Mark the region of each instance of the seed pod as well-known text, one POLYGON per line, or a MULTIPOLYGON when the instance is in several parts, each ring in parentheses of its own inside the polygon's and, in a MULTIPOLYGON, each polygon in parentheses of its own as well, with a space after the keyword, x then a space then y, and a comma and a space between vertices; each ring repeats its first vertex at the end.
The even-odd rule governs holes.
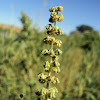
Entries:
POLYGON ((59 12, 63 11, 63 7, 62 6, 58 6, 58 11, 61 11, 59 12))

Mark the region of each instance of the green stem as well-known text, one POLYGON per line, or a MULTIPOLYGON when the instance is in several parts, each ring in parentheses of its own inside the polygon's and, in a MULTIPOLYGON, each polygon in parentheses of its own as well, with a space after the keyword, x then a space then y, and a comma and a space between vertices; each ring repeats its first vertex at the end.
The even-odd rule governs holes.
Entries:
MULTIPOLYGON (((48 81, 47 80, 47 84, 46 88, 49 89, 49 85, 50 85, 48 81)), ((49 99, 48 98, 48 95, 45 95, 45 100, 49 99)), ((53 41, 51 45, 51 50, 53 50, 53 41)), ((52 75, 51 74, 50 70, 48 73, 48 76, 52 75)), ((56 23, 56 21, 54 24, 55 27, 56 23)), ((51 58, 51 63, 52 61, 52 56, 51 58)))
MULTIPOLYGON (((50 85, 48 81, 47 80, 47 84, 46 88, 49 89, 49 85, 50 85)), ((53 42, 51 45, 51 50, 53 50, 53 42)), ((47 100, 48 99, 48 95, 46 95, 45 98, 45 100, 47 100)), ((51 74, 50 70, 48 73, 48 76, 52 75, 51 74)), ((52 56, 51 58, 51 63, 52 61, 52 56)))
POLYGON ((55 27, 56 23, 56 21, 54 24, 55 27))

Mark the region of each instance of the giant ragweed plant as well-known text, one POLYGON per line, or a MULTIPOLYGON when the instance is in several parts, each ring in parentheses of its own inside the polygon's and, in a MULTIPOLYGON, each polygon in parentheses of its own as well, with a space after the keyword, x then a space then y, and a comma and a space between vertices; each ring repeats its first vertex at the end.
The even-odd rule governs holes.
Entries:
POLYGON ((37 95, 39 96, 38 100, 50 100, 54 98, 56 98, 56 94, 58 91, 56 87, 52 87, 52 88, 49 87, 50 83, 57 84, 61 83, 60 82, 59 79, 51 74, 51 72, 59 73, 60 71, 60 63, 58 61, 58 56, 62 54, 62 51, 59 49, 55 49, 54 51, 53 46, 55 45, 59 47, 61 46, 62 42, 61 40, 57 39, 54 38, 56 37, 51 37, 56 35, 58 36, 63 34, 63 31, 56 25, 56 21, 63 21, 63 15, 58 12, 60 12, 64 9, 63 8, 62 6, 57 6, 59 7, 53 7, 48 10, 52 13, 51 14, 50 17, 49 22, 54 23, 54 26, 51 25, 53 24, 48 24, 46 27, 47 33, 49 35, 45 38, 44 38, 43 42, 50 45, 51 46, 49 50, 47 49, 42 50, 41 52, 43 56, 48 56, 50 57, 50 61, 46 61, 44 65, 43 66, 46 73, 47 74, 45 74, 41 72, 38 75, 40 84, 41 83, 46 83, 46 88, 44 88, 44 87, 37 91, 36 94, 37 95))

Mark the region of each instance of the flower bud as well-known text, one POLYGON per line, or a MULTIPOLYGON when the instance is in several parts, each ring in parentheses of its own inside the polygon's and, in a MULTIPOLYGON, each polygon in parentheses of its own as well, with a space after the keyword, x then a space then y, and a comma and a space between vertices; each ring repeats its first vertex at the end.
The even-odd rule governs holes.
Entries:
MULTIPOLYGON (((63 31, 59 28, 56 33, 56 35, 62 35, 63 33, 63 31)), ((53 29, 53 28, 52 27, 52 29, 53 29)))
POLYGON ((56 39, 53 37, 46 36, 48 37, 44 38, 43 42, 44 40, 44 43, 48 44, 52 44, 52 42, 56 39))
POLYGON ((52 30, 52 25, 50 24, 49 23, 46 27, 47 30, 50 31, 52 30))
POLYGON ((56 87, 54 87, 55 91, 55 93, 58 93, 58 91, 56 87))
POLYGON ((56 98, 56 97, 55 93, 50 93, 50 98, 56 98))
POLYGON ((64 19, 62 14, 58 14, 58 19, 59 23, 60 21, 64 21, 62 20, 64 19))
POLYGON ((57 68, 56 67, 52 67, 53 72, 57 73, 57 68))
POLYGON ((49 81, 51 81, 52 77, 53 76, 48 76, 47 79, 49 81))
POLYGON ((60 66, 59 62, 57 61, 53 61, 51 64, 52 67, 56 67, 60 66))
POLYGON ((58 66, 57 68, 57 73, 61 72, 60 71, 60 68, 58 66))
POLYGON ((53 62, 54 60, 58 60, 58 56, 54 55, 52 57, 53 62))
POLYGON ((38 77, 42 77, 40 76, 44 73, 40 72, 38 75, 38 77))
POLYGON ((50 68, 50 64, 47 60, 44 65, 44 68, 50 68))
POLYGON ((62 53, 63 52, 59 49, 57 49, 54 51, 55 55, 61 55, 62 53))
POLYGON ((47 89, 43 88, 36 92, 36 95, 41 96, 42 94, 42 96, 46 94, 47 93, 47 89))
POLYGON ((45 72, 49 72, 49 68, 44 68, 45 72))
POLYGON ((49 11, 52 12, 52 8, 50 8, 49 11))
POLYGON ((55 12, 59 11, 58 10, 57 7, 53 7, 55 8, 55 12))
POLYGON ((56 45, 60 47, 62 43, 62 41, 57 39, 57 40, 54 41, 54 45, 56 45))
POLYGON ((53 17, 57 15, 57 13, 55 12, 51 12, 51 15, 49 16, 53 17))
POLYGON ((57 7, 53 7, 48 10, 51 12, 57 12, 57 7))
POLYGON ((44 73, 39 73, 38 76, 40 79, 44 79, 48 76, 43 74, 44 73))
POLYGON ((51 88, 49 90, 50 92, 57 93, 58 91, 56 87, 51 88))
POLYGON ((50 16, 49 22, 53 23, 57 21, 57 20, 51 17, 50 16))
POLYGON ((45 83, 47 81, 44 79, 39 79, 40 84, 41 83, 45 83))
POLYGON ((54 33, 51 31, 47 31, 47 32, 48 35, 52 35, 54 33))
POLYGON ((49 50, 45 49, 41 51, 42 55, 48 55, 48 51, 49 50))
POLYGON ((50 67, 50 64, 47 60, 44 65, 44 68, 46 72, 48 72, 50 67))
POLYGON ((52 12, 55 12, 55 8, 53 6, 52 8, 52 12))
POLYGON ((58 11, 61 11, 59 12, 63 11, 63 7, 62 6, 58 6, 58 11))
POLYGON ((49 55, 51 56, 55 55, 54 51, 51 49, 49 51, 49 55))
POLYGON ((35 92, 36 95, 41 96, 41 95, 40 91, 35 92))
POLYGON ((52 29, 52 31, 53 31, 57 32, 59 28, 58 27, 56 24, 52 29))
MULTIPOLYGON (((54 79, 56 79, 54 75, 51 80, 52 83, 55 84, 56 84, 56 80, 54 79)), ((54 91, 54 89, 51 90, 54 91)))
MULTIPOLYGON (((54 76, 53 75, 51 82, 54 84, 59 84, 60 83, 59 79, 54 76)), ((53 88, 53 90, 54 90, 54 89, 53 88)))
POLYGON ((44 95, 46 95, 46 91, 47 92, 45 88, 42 88, 41 90, 41 94, 44 95))
POLYGON ((59 84, 60 82, 58 78, 56 78, 56 84, 59 84))
POLYGON ((53 72, 58 73, 60 72, 60 68, 58 67, 52 67, 53 72))

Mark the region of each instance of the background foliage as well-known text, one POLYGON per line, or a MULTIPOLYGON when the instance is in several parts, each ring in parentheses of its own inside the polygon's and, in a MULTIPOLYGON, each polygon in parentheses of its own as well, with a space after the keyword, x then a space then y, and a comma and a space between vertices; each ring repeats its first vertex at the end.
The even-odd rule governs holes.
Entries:
MULTIPOLYGON (((24 28, 20 30, 22 31, 17 31, 12 28, 13 27, 9 28, 5 31, 0 28, 0 100, 22 100, 20 99, 27 100, 36 100, 37 96, 36 98, 35 92, 39 87, 43 86, 38 82, 38 80, 37 74, 42 70, 43 70, 43 63, 47 58, 42 56, 41 54, 41 50, 45 48, 46 45, 42 42, 46 34, 46 31, 39 32, 38 30, 33 27, 32 26, 31 21, 27 15, 23 12, 21 12, 22 16, 20 20, 21 20, 23 27, 24 28), (20 94, 23 94, 23 98, 20 97, 20 94)), ((59 37, 63 42, 61 48, 63 52, 63 54, 60 58, 61 68, 61 73, 56 77, 60 77, 61 82, 57 87, 59 91, 58 95, 57 100, 100 100, 100 36, 98 32, 97 32, 92 28, 86 25, 81 25, 83 26, 78 26, 76 30, 72 32, 69 36, 65 35, 59 37)))

